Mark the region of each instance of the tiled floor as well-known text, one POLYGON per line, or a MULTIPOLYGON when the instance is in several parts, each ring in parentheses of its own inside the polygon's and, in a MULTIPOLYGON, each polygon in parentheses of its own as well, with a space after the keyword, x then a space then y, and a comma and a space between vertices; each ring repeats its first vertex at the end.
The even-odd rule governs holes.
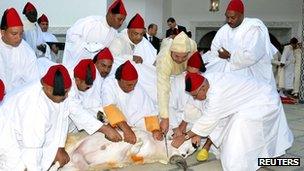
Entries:
MULTIPOLYGON (((284 105, 284 107, 289 125, 294 135, 295 139, 293 146, 288 150, 286 155, 282 157, 297 157, 301 158, 301 162, 300 166, 290 167, 267 167, 259 169, 259 171, 304 171, 304 107, 303 103, 298 105, 284 105)), ((212 155, 208 161, 204 162, 197 162, 195 158, 195 154, 187 158, 187 162, 189 169, 187 170, 196 171, 204 171, 202 170, 211 171, 218 171, 222 170, 220 161, 215 159, 215 156, 212 155)), ((120 171, 167 171, 182 170, 178 166, 169 164, 165 165, 158 163, 148 164, 143 165, 131 166, 121 169, 117 169, 120 171)))

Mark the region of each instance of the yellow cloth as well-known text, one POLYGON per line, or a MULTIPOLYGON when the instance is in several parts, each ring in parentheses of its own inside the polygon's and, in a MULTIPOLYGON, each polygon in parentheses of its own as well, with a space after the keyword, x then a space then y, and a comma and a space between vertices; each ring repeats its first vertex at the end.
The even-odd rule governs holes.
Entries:
MULTIPOLYGON (((190 53, 196 51, 197 47, 195 41, 184 36, 179 34, 179 35, 177 35, 173 41, 169 39, 168 41, 164 42, 165 43, 169 43, 161 49, 157 57, 156 69, 157 71, 157 96, 160 113, 161 118, 168 118, 169 114, 169 95, 171 87, 170 80, 170 76, 173 75, 177 75, 182 73, 186 68, 187 61, 184 62, 180 64, 176 64, 171 57, 171 51, 172 47, 174 47, 173 49, 181 45, 179 41, 175 41, 176 38, 180 39, 181 38, 177 36, 181 35, 184 39, 188 39, 188 41, 183 41, 190 43, 190 53), (173 42, 178 43, 178 46, 172 45, 175 43, 173 42), (170 42, 171 44, 170 46, 169 44, 170 42)), ((176 51, 181 52, 183 52, 177 49, 176 50, 176 51)), ((188 43, 187 45, 185 44, 184 46, 188 46, 188 43)), ((183 47, 181 47, 181 50, 183 50, 183 47)))
POLYGON ((126 119, 124 115, 119 108, 116 107, 116 105, 110 105, 105 107, 104 106, 104 111, 110 124, 112 125, 110 126, 114 126, 118 123, 124 121, 126 121, 126 119))
POLYGON ((160 130, 159 121, 157 116, 147 116, 149 117, 145 117, 145 122, 146 130, 151 132, 155 130, 160 130))
POLYGON ((199 150, 196 156, 196 159, 199 161, 205 161, 209 158, 209 154, 207 150, 205 148, 201 148, 203 149, 199 150))

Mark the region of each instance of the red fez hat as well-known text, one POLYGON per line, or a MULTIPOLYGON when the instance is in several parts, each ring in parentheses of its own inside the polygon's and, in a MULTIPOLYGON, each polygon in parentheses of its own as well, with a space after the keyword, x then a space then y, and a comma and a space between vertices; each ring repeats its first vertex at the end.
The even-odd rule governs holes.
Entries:
POLYGON ((122 0, 118 0, 114 1, 114 3, 109 7, 108 11, 109 11, 114 14, 118 14, 125 15, 126 17, 127 13, 126 11, 123 3, 122 0))
POLYGON ((97 60, 106 59, 108 59, 112 61, 114 60, 112 54, 108 48, 107 47, 103 49, 97 54, 97 60))
POLYGON ((5 86, 2 80, 0 78, 0 103, 3 99, 5 94, 5 86))
POLYGON ((143 29, 145 28, 144 20, 143 19, 140 15, 140 14, 137 13, 130 21, 127 27, 128 29, 132 28, 136 28, 143 29))
POLYGON ((28 2, 27 3, 26 5, 25 5, 22 13, 25 14, 31 11, 37 11, 35 7, 32 3, 28 2))
POLYGON ((67 89, 71 87, 71 79, 67 70, 64 66, 59 64, 60 65, 57 65, 51 66, 46 74, 42 79, 43 82, 48 85, 54 87, 54 83, 55 75, 56 71, 59 71, 62 75, 64 83, 64 88, 67 89))
POLYGON ((38 19, 38 23, 45 22, 49 22, 49 21, 46 15, 44 14, 42 14, 38 19))
POLYGON ((74 69, 74 75, 77 77, 82 80, 86 80, 88 79, 87 77, 88 67, 90 67, 91 72, 92 80, 95 80, 96 76, 96 71, 95 66, 92 60, 90 59, 84 59, 82 60, 78 63, 74 69))
POLYGON ((187 73, 185 81, 186 86, 185 90, 188 92, 191 92, 197 90, 203 83, 205 79, 203 76, 197 73, 187 73))
POLYGON ((138 78, 138 74, 135 68, 131 63, 129 60, 127 61, 123 64, 122 63, 121 74, 121 79, 128 81, 130 81, 137 80, 138 78))
POLYGON ((9 8, 11 9, 7 9, 4 13, 4 20, 5 20, 7 21, 3 21, 1 22, 6 22, 6 24, 4 24, 5 26, 10 27, 23 26, 23 24, 20 18, 20 17, 17 12, 14 8, 9 8))
POLYGON ((231 0, 230 3, 229 3, 226 11, 236 11, 243 14, 244 12, 244 5, 242 1, 240 0, 231 0))
POLYGON ((192 55, 187 62, 187 66, 188 66, 200 69, 203 64, 202 61, 203 63, 200 53, 197 51, 193 54, 192 55))

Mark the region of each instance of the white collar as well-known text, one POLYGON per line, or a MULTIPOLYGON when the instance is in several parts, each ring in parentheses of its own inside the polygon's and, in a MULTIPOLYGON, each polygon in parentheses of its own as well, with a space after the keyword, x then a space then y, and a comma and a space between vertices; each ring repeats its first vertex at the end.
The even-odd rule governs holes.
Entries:
MULTIPOLYGON (((1 44, 5 47, 11 49, 15 48, 14 47, 10 45, 5 43, 2 39, 2 36, 0 36, 0 44, 1 44)), ((18 45, 19 46, 21 43, 18 45)))

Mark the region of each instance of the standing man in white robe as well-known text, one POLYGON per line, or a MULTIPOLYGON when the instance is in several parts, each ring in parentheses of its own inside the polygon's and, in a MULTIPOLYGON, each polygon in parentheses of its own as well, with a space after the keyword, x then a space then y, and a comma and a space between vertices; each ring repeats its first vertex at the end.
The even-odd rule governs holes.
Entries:
POLYGON ((285 91, 290 91, 294 88, 293 87, 295 72, 295 62, 294 51, 297 47, 298 40, 296 38, 292 38, 290 41, 290 44, 285 46, 282 55, 281 60, 281 64, 280 66, 284 68, 284 76, 280 76, 283 77, 284 77, 284 87, 285 91))
POLYGON ((6 93, 25 84, 39 78, 39 73, 35 55, 34 52, 28 44, 22 39, 23 29, 23 25, 19 16, 17 12, 14 8, 10 8, 5 11, 2 17, 1 24, 0 54, 0 79, 2 79, 6 88, 6 93))
POLYGON ((69 157, 64 148, 67 134, 68 122, 68 116, 69 112, 68 107, 69 102, 66 98, 71 86, 71 79, 65 67, 61 65, 55 65, 50 68, 45 76, 40 80, 35 81, 13 92, 6 95, 6 98, 0 109, 0 122, 5 124, 1 124, 0 136, 5 140, 0 142, 0 151, 4 164, 0 166, 0 170, 48 170, 52 163, 58 161, 61 167, 62 166, 69 162, 69 157))
POLYGON ((302 61, 301 56, 302 52, 301 50, 301 46, 297 45, 299 46, 294 50, 295 66, 295 71, 294 84, 293 89, 294 87, 292 94, 295 98, 298 98, 299 96, 300 82, 301 82, 300 78, 301 72, 301 63, 302 61))
POLYGON ((106 16, 91 16, 78 20, 72 27, 68 29, 66 37, 65 50, 64 49, 63 59, 62 63, 69 68, 73 68, 81 59, 83 57, 88 57, 92 59, 100 50, 106 47, 109 47, 112 41, 117 35, 117 29, 119 29, 123 23, 125 19, 127 14, 123 2, 120 0, 116 0, 109 8, 106 16))
MULTIPOLYGON (((49 25, 49 21, 46 15, 44 14, 43 14, 38 18, 38 22, 40 29, 41 27, 43 41, 46 42, 58 42, 57 38, 52 34, 53 33, 48 32, 49 25)), ((58 63, 60 62, 57 55, 58 55, 59 47, 55 44, 51 44, 50 47, 51 53, 50 51, 50 56, 48 56, 51 61, 58 63)))
POLYGON ((136 63, 140 63, 145 64, 149 66, 153 66, 153 63, 154 65, 156 59, 157 51, 149 41, 144 38, 143 37, 145 33, 145 24, 143 19, 140 14, 137 13, 129 22, 127 28, 127 29, 122 30, 120 34, 113 40, 109 48, 113 55, 114 55, 116 68, 123 63, 128 60, 132 61, 132 60, 136 63))
POLYGON ((280 65, 281 54, 278 50, 277 53, 274 54, 272 61, 272 68, 274 76, 276 81, 276 85, 278 86, 278 69, 280 65))
POLYGON ((46 46, 47 46, 43 40, 43 37, 42 32, 37 22, 38 13, 35 7, 32 3, 29 2, 24 6, 22 14, 23 13, 24 14, 23 21, 25 24, 23 36, 24 40, 28 43, 35 52, 36 56, 39 57, 44 56, 46 52, 46 46))
POLYGON ((272 85, 275 90, 276 88, 275 81, 272 70, 271 60, 273 56, 277 51, 275 47, 271 44, 267 27, 263 23, 261 20, 254 18, 244 18, 244 6, 241 0, 231 0, 227 7, 225 15, 227 24, 221 27, 216 34, 212 42, 211 49, 214 53, 218 53, 219 58, 226 63, 225 72, 230 72, 246 76, 251 76, 272 85))
POLYGON ((204 137, 209 136, 214 144, 220 149, 220 158, 223 170, 243 171, 244 170, 256 170, 259 168, 258 163, 258 158, 267 158, 278 157, 284 154, 287 149, 291 147, 293 140, 293 136, 287 124, 286 119, 282 120, 281 115, 284 114, 283 106, 277 93, 269 84, 251 77, 245 77, 229 73, 210 73, 203 76, 196 73, 189 73, 186 77, 186 89, 194 98, 202 101, 203 105, 202 110, 203 114, 201 118, 195 123, 190 131, 174 139, 172 143, 173 147, 178 147, 187 139, 197 135, 204 137), (281 124, 282 121, 286 124, 281 124))
POLYGON ((127 61, 117 69, 115 74, 115 78, 110 77, 105 80, 102 87, 102 100, 104 108, 105 113, 107 117, 109 123, 113 126, 117 126, 123 133, 124 141, 133 144, 137 143, 137 139, 131 127, 135 127, 145 129, 150 132, 151 132, 154 139, 161 140, 163 136, 160 130, 158 118, 158 112, 156 106, 150 98, 137 83, 138 79, 138 75, 136 70, 130 62, 131 61, 127 61))
POLYGON ((35 27, 35 23, 37 20, 37 11, 35 7, 32 3, 28 2, 27 2, 24 7, 22 12, 23 16, 22 17, 22 21, 24 25, 24 31, 33 30, 35 27))

